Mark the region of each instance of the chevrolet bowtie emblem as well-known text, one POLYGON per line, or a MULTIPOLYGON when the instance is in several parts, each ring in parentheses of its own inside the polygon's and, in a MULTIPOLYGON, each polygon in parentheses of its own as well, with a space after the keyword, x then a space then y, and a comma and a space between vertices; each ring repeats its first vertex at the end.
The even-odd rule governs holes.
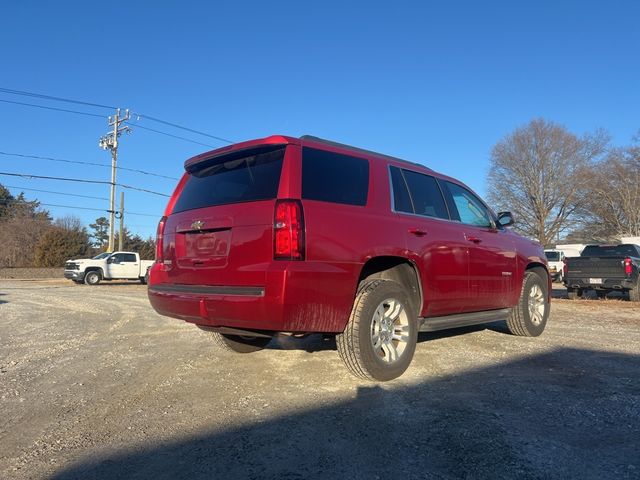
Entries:
POLYGON ((195 230, 201 230, 204 225, 204 222, 199 220, 197 221, 196 221, 191 224, 191 228, 195 230))

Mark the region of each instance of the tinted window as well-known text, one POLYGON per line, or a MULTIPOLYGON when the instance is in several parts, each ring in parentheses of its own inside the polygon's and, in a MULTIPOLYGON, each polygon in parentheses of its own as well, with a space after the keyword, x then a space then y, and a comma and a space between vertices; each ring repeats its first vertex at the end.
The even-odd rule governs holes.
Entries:
POLYGON ((121 263, 123 260, 123 254, 114 254, 116 255, 112 255, 109 260, 113 263, 121 263))
POLYGON ((138 260, 136 260, 136 255, 134 254, 123 254, 124 259, 121 261, 134 263, 138 260))
POLYGON ((489 211, 477 197, 464 188, 456 184, 449 182, 444 182, 450 192, 461 222, 466 224, 484 227, 489 227, 493 225, 489 211))
POLYGON ((390 171, 393 193, 393 209, 398 212, 414 213, 414 211, 404 177, 400 169, 396 167, 391 167, 390 171))
POLYGON ((175 205, 174 213, 203 207, 260 200, 274 199, 277 195, 285 148, 281 146, 262 148, 248 152, 243 152, 220 157, 198 164, 190 174, 182 192, 175 205))
POLYGON ((303 148, 302 175, 302 198, 306 199, 362 206, 366 205, 369 183, 369 163, 365 159, 309 148, 303 148))
POLYGON ((446 219, 449 219, 449 217, 445 202, 439 187, 434 177, 406 170, 401 171, 408 187, 413 208, 415 214, 446 219))
POLYGON ((630 257, 628 256, 638 257, 639 253, 636 247, 632 245, 597 246, 595 245, 585 247, 581 254, 582 257, 630 257))
POLYGON ((545 255, 548 261, 551 261, 556 262, 560 260, 560 253, 558 252, 549 251, 545 251, 545 255))

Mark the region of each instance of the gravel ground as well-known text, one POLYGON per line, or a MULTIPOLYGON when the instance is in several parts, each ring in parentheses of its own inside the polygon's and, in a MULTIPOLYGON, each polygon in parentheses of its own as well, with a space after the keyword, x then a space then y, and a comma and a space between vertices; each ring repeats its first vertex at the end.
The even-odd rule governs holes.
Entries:
POLYGON ((0 280, 0 479, 218 478, 267 478, 290 479, 329 478, 371 479, 386 478, 640 478, 640 307, 624 300, 555 300, 547 330, 539 339, 511 337, 502 323, 421 335, 412 366, 400 379, 384 384, 365 383, 351 377, 340 362, 333 341, 314 336, 299 340, 279 336, 264 351, 246 356, 217 351, 206 333, 179 320, 157 316, 148 305, 145 286, 117 283, 88 287, 57 280, 26 282, 0 280))

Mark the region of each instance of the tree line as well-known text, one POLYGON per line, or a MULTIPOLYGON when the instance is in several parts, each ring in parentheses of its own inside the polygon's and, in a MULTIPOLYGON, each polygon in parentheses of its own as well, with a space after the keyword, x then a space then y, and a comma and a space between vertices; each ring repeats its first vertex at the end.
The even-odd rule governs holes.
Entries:
POLYGON ((511 210, 516 218, 515 230, 549 247, 561 242, 591 243, 614 242, 625 236, 640 236, 640 133, 633 138, 631 144, 624 146, 613 146, 607 132, 600 130, 579 136, 559 124, 543 119, 535 119, 504 137, 492 149, 487 183, 490 203, 498 210, 511 210))
MULTIPOLYGON (((0 183, 0 268, 27 267, 61 267, 67 259, 89 257, 106 251, 108 244, 108 233, 109 223, 107 218, 101 217, 87 229, 77 217, 69 216, 53 219, 49 212, 41 207, 39 201, 26 199, 23 193, 15 197, 0 183)), ((153 238, 144 239, 137 235, 133 235, 125 227, 123 237, 123 249, 131 251, 138 251, 143 259, 153 259, 155 254, 155 242, 153 238)), ((116 246, 118 243, 118 235, 116 235, 116 246)))

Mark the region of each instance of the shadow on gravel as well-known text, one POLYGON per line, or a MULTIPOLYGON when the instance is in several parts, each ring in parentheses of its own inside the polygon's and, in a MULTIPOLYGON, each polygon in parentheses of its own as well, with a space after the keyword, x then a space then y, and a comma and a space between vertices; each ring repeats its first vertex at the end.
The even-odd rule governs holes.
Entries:
MULTIPOLYGON (((1 297, 0 299, 0 305, 3 304, 5 304, 9 302, 5 300, 4 301, 1 297)), ((0 292, 0 297, 2 296, 6 296, 6 294, 0 292)))
POLYGON ((640 386, 637 374, 640 370, 640 357, 600 351, 563 349, 492 367, 468 371, 456 376, 437 377, 415 385, 396 387, 392 384, 360 386, 353 399, 223 431, 214 430, 171 442, 122 451, 101 457, 88 451, 86 460, 56 474, 54 479, 191 479, 262 478, 285 479, 334 478, 364 479, 389 478, 636 478, 639 471, 640 386))

